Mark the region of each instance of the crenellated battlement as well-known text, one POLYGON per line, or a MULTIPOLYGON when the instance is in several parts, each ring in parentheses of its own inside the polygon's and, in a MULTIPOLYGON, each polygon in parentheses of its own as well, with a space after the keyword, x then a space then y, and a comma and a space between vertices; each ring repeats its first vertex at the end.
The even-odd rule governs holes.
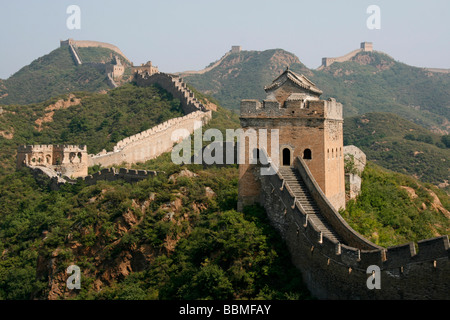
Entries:
POLYGON ((17 167, 20 168, 30 166, 38 166, 45 167, 66 175, 75 177, 82 176, 87 174, 87 145, 23 145, 18 147, 17 158, 17 167))
POLYGON ((144 131, 134 135, 130 136, 119 141, 114 148, 114 152, 120 151, 125 148, 129 145, 135 142, 151 137, 157 133, 161 132, 178 125, 183 124, 187 120, 198 119, 205 122, 209 121, 211 118, 211 111, 205 112, 200 111, 196 111, 182 117, 174 118, 168 120, 156 126, 144 131))
POLYGON ((128 182, 135 182, 143 180, 149 177, 153 177, 157 175, 157 171, 147 170, 138 170, 122 168, 117 169, 115 168, 105 168, 100 171, 88 176, 78 178, 77 181, 84 181, 87 185, 91 185, 96 183, 101 180, 109 181, 113 181, 117 180, 122 179, 128 182))
MULTIPOLYGON (((242 129, 279 129, 280 153, 271 164, 276 171, 274 175, 261 175, 262 165, 239 164, 240 173, 238 208, 257 203, 263 205, 271 223, 280 233, 287 245, 294 265, 301 271, 305 282, 314 296, 321 299, 420 299, 424 297, 434 299, 447 298, 450 287, 449 240, 447 236, 424 240, 416 244, 410 243, 394 247, 384 248, 374 244, 351 228, 337 210, 345 207, 345 197, 343 152, 343 106, 332 98, 323 101, 319 97, 321 92, 308 78, 287 70, 265 88, 267 95, 266 100, 242 100, 240 118, 242 129), (370 290, 367 284, 372 268, 380 269, 381 290, 370 290)), ((260 149, 260 157, 271 158, 260 149)), ((365 46, 360 50, 371 50, 370 46, 365 46)))
MULTIPOLYGON (((172 135, 175 130, 180 129, 186 130, 191 134, 197 129, 211 120, 213 111, 207 109, 196 99, 194 94, 179 77, 162 73, 151 76, 144 74, 136 74, 137 84, 144 85, 158 84, 180 101, 186 116, 170 119, 147 130, 121 140, 114 146, 112 152, 103 151, 95 155, 87 155, 87 148, 84 144, 79 146, 67 145, 41 145, 19 146, 18 151, 17 163, 18 167, 30 165, 45 166, 69 175, 73 174, 77 177, 86 176, 88 166, 101 165, 105 167, 127 163, 145 162, 171 150, 176 141, 172 141, 172 135)), ((66 45, 71 45, 69 40, 66 45)))
POLYGON ((137 73, 135 76, 136 83, 140 86, 158 85, 171 94, 175 98, 180 100, 185 116, 168 120, 149 129, 129 137, 123 139, 114 146, 112 152, 107 152, 104 150, 98 154, 89 156, 89 167, 98 164, 104 166, 119 165, 123 163, 129 163, 144 162, 171 150, 175 141, 171 138, 173 132, 178 129, 184 129, 191 133, 191 134, 203 124, 208 123, 212 117, 212 111, 207 109, 196 99, 194 94, 178 76, 161 73, 150 75, 146 73, 137 73))
POLYGON ((110 181, 123 180, 130 183, 136 182, 157 176, 157 172, 150 170, 137 170, 122 168, 117 169, 115 168, 106 168, 93 174, 74 179, 64 176, 63 177, 59 175, 53 170, 45 167, 35 166, 30 166, 28 167, 32 172, 34 178, 42 185, 48 186, 52 190, 58 190, 67 183, 72 184, 79 182, 81 182, 87 185, 91 185, 95 184, 99 181, 110 181))
POLYGON ((331 98, 327 100, 316 100, 308 99, 299 95, 292 95, 292 97, 287 98, 283 105, 276 100, 264 100, 261 102, 257 100, 249 99, 241 100, 240 111, 240 118, 268 118, 272 117, 287 118, 318 118, 338 120, 343 120, 343 109, 342 104, 331 98))
POLYGON ((248 118, 269 118, 292 119, 316 119, 343 120, 343 109, 342 104, 331 98, 327 100, 322 100, 319 98, 322 92, 316 85, 303 75, 297 74, 287 69, 269 85, 264 88, 267 94, 266 99, 261 102, 257 100, 249 99, 241 100, 240 111, 240 120, 248 118))
POLYGON ((309 289, 316 297, 326 299, 418 299, 422 298, 437 299, 448 298, 450 264, 449 260, 450 252, 448 235, 434 238, 387 248, 383 248, 370 243, 345 223, 334 222, 326 210, 334 212, 335 220, 340 216, 327 201, 302 159, 298 158, 296 168, 301 170, 300 176, 305 180, 307 188, 333 229, 343 239, 339 242, 329 236, 305 210, 297 199, 296 195, 280 171, 271 176, 260 176, 262 187, 261 200, 272 224, 280 233, 288 245, 294 264, 301 270, 309 289), (369 276, 366 271, 369 266, 378 266, 381 272, 381 290, 368 290, 366 283, 369 276))
POLYGON ((202 124, 209 122, 212 117, 212 112, 197 111, 178 118, 174 118, 167 121, 140 133, 121 140, 113 147, 113 151, 109 152, 103 151, 95 155, 89 155, 88 161, 89 166, 98 165, 106 166, 117 165, 124 163, 131 163, 144 162, 171 150, 173 146, 172 133, 178 129, 187 129, 191 134, 202 124))
POLYGON ((55 148, 69 150, 83 151, 87 151, 87 146, 85 145, 72 145, 52 144, 50 145, 22 145, 18 147, 18 150, 24 151, 27 150, 32 150, 37 151, 35 150, 53 149, 55 148))
POLYGON ((354 50, 350 52, 345 55, 338 57, 331 57, 333 58, 326 57, 322 58, 322 65, 317 69, 320 70, 324 68, 327 67, 336 62, 343 62, 348 61, 361 52, 372 52, 373 50, 373 43, 369 42, 362 42, 359 49, 354 50))
POLYGON ((161 72, 151 75, 147 73, 139 73, 135 74, 135 80, 138 85, 143 86, 147 86, 157 84, 167 91, 173 95, 173 97, 180 100, 182 108, 186 114, 197 111, 207 111, 206 107, 199 101, 195 97, 194 93, 188 89, 186 84, 182 80, 182 78, 176 75, 164 73, 161 72))

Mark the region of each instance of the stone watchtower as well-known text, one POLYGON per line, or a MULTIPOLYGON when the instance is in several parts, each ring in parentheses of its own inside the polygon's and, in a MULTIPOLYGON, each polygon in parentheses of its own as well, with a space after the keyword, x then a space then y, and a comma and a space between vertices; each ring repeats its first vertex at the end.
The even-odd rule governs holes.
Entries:
POLYGON ((18 147, 17 158, 17 168, 30 167, 45 167, 53 170, 65 176, 74 178, 87 176, 88 172, 88 162, 87 147, 84 145, 26 145, 18 147))
MULTIPOLYGON (((262 103, 257 100, 241 100, 240 120, 244 133, 250 129, 268 129, 267 147, 271 146, 271 129, 278 129, 279 139, 279 155, 271 154, 275 151, 268 147, 267 152, 275 167, 286 166, 293 166, 295 157, 301 157, 305 162, 319 186, 332 205, 338 210, 345 207, 345 186, 343 144, 343 118, 342 105, 331 98, 327 100, 320 100, 321 90, 305 76, 297 74, 287 69, 269 85, 264 88, 267 94, 266 98, 262 103)), ((260 198, 260 184, 258 166, 247 162, 239 165, 239 193, 238 208, 258 202, 260 198)))

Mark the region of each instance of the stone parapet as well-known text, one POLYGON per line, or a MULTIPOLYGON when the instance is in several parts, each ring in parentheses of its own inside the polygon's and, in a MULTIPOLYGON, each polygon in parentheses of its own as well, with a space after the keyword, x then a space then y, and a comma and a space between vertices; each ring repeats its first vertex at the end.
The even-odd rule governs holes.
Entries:
POLYGON ((340 220, 334 212, 338 221, 333 222, 326 210, 332 211, 333 207, 325 203, 321 205, 313 179, 305 165, 298 161, 296 167, 304 179, 309 180, 306 185, 318 204, 322 212, 338 234, 344 238, 343 243, 332 240, 317 227, 304 211, 295 199, 294 194, 283 182, 283 178, 280 174, 261 176, 262 193, 260 199, 273 226, 278 230, 288 246, 293 262, 302 273, 306 284, 313 295, 320 299, 447 299, 450 286, 449 240, 447 235, 417 242, 418 253, 413 243, 384 248, 372 244, 340 220), (367 281, 370 276, 366 271, 369 266, 380 267, 381 289, 370 290, 367 286, 367 281))
POLYGON ((247 99, 241 100, 240 111, 240 118, 268 118, 272 117, 283 118, 314 118, 318 119, 320 118, 338 120, 343 121, 343 111, 342 104, 331 98, 327 100, 309 99, 289 99, 289 97, 283 105, 276 100, 272 100, 266 99, 261 102, 253 99, 247 99))
POLYGON ((137 170, 122 168, 118 169, 114 168, 106 168, 96 173, 75 179, 60 175, 52 169, 40 166, 28 166, 37 182, 42 186, 46 186, 52 190, 58 190, 67 183, 74 184, 81 181, 87 185, 92 185, 100 181, 110 181, 123 180, 130 183, 137 182, 149 178, 157 176, 157 171, 145 170, 137 170))
POLYGON ((104 151, 95 155, 89 155, 88 162, 88 166, 101 165, 105 167, 115 165, 120 165, 123 163, 132 163, 143 162, 155 158, 163 153, 171 150, 175 141, 172 140, 172 133, 178 129, 185 129, 191 134, 203 124, 209 122, 212 116, 212 112, 197 111, 178 118, 171 119, 152 128, 122 140, 117 143, 112 152, 108 152, 104 151))
POLYGON ((199 101, 195 97, 194 93, 188 89, 186 85, 179 76, 160 72, 152 75, 145 74, 139 73, 135 74, 135 79, 136 83, 140 86, 148 86, 157 84, 170 93, 175 98, 180 100, 184 113, 186 114, 197 111, 207 111, 206 107, 199 101))

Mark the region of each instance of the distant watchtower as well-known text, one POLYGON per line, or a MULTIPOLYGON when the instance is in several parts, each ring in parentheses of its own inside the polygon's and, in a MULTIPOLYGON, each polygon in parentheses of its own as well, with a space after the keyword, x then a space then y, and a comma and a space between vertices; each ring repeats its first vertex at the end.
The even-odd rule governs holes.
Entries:
MULTIPOLYGON (((342 104, 338 103, 334 99, 320 100, 321 90, 313 83, 303 75, 299 75, 287 69, 269 85, 264 88, 267 94, 266 98, 262 103, 257 100, 241 100, 240 121, 244 132, 249 129, 265 129, 269 132, 273 129, 279 129, 279 155, 275 156, 271 154, 271 148, 267 148, 267 152, 276 166, 293 166, 295 157, 302 157, 306 163, 313 176, 332 205, 337 209, 345 208, 345 185, 343 147, 343 119, 342 104)), ((261 185, 258 178, 257 165, 247 163, 239 165, 239 209, 259 201, 261 185)), ((268 147, 272 137, 268 137, 268 147)))
POLYGON ((372 52, 373 50, 373 43, 371 42, 363 42, 362 41, 361 46, 362 51, 367 52, 372 52))
POLYGON ((87 147, 84 145, 26 145, 18 147, 17 156, 17 167, 20 168, 32 166, 46 167, 60 173, 65 176, 74 178, 87 176, 88 172, 88 162, 87 147))
POLYGON ((231 53, 240 53, 241 51, 241 46, 232 46, 231 53))

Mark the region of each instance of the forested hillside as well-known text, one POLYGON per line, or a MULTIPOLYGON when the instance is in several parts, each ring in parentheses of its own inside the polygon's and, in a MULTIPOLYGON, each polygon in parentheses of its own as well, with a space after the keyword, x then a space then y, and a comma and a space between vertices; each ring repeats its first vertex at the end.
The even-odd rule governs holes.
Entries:
POLYGON ((368 159, 383 167, 402 173, 414 176, 422 181, 432 183, 448 190, 450 162, 450 142, 449 135, 440 136, 418 125, 391 113, 368 113, 364 115, 346 118, 344 122, 344 145, 356 145, 364 151, 368 159))
POLYGON ((372 112, 388 112, 396 114, 404 118, 441 134, 446 130, 448 135, 450 128, 450 111, 449 107, 450 99, 450 73, 433 73, 421 68, 413 67, 397 61, 382 52, 360 52, 349 61, 341 63, 335 63, 321 70, 315 70, 312 79, 324 93, 323 98, 334 97, 344 105, 344 116, 347 117, 372 112))
MULTIPOLYGON (((65 69, 67 54, 58 48, 48 56, 40 58, 8 80, 0 82, 3 98, 19 97, 15 104, 2 105, 0 118, 0 299, 136 299, 314 299, 303 284, 300 272, 293 266, 286 245, 267 219, 265 210, 258 206, 246 207, 242 213, 237 211, 239 173, 237 165, 219 166, 175 165, 168 153, 144 163, 129 165, 130 168, 156 170, 158 175, 136 183, 121 181, 102 181, 88 187, 80 181, 73 185, 68 184, 56 191, 38 184, 28 169, 15 170, 16 147, 23 144, 86 144, 89 153, 110 150, 116 142, 171 118, 182 116, 181 103, 159 87, 139 87, 130 83, 104 93, 92 92, 102 88, 103 80, 89 68, 65 69), (72 264, 80 266, 82 274, 82 290, 68 290, 66 268, 72 264), (25 79, 23 97, 13 93, 25 79), (34 97, 46 101, 28 104, 34 97), (60 70, 52 69, 55 61, 60 64, 60 70)), ((210 123, 202 129, 216 128, 222 131, 240 126, 236 111, 242 98, 264 98, 263 86, 268 84, 288 66, 295 71, 304 74, 318 85, 327 96, 334 96, 348 112, 344 124, 345 145, 354 144, 366 152, 369 161, 362 175, 362 192, 356 199, 349 202, 341 215, 353 228, 375 243, 387 247, 450 233, 450 203, 448 194, 431 184, 448 184, 449 138, 436 132, 445 128, 448 81, 445 75, 423 74, 424 70, 412 69, 378 53, 356 55, 354 61, 333 65, 319 72, 307 69, 296 57, 283 50, 269 50, 262 52, 243 52, 229 55, 219 66, 204 74, 187 77, 195 96, 206 105, 213 99, 202 93, 211 94, 228 108, 218 106, 210 123), (377 110, 391 111, 416 122, 411 122, 391 113, 367 112, 377 110), (418 97, 420 90, 436 90, 418 97), (417 124, 435 129, 435 133, 417 124)), ((87 50, 84 57, 93 61, 108 59, 108 53, 87 50)))
POLYGON ((348 201, 346 210, 341 214, 355 230, 373 242, 385 247, 431 238, 450 233, 450 203, 448 195, 443 191, 430 184, 422 183, 410 176, 390 171, 370 162, 362 174, 362 186, 361 193, 356 200, 348 201))
MULTIPOLYGON (((287 249, 278 235, 270 226, 263 210, 257 207, 248 208, 244 213, 236 212, 238 171, 235 165, 219 168, 204 168, 200 165, 180 166, 173 164, 169 153, 133 168, 150 167, 158 171, 158 177, 132 184, 121 181, 99 183, 94 186, 70 185, 58 191, 50 191, 37 184, 27 170, 6 174, 0 181, 0 206, 5 207, 0 213, 0 299, 56 299, 65 298, 88 299, 244 299, 251 298, 274 299, 303 299, 311 297, 302 282, 300 273, 291 264, 287 249), (65 268, 74 262, 82 269, 82 290, 74 292, 65 291, 65 268)), ((236 127, 238 123, 236 115, 219 107, 209 127, 222 129, 236 127)), ((140 92, 141 88, 121 88, 140 92)))
MULTIPOLYGON (((68 185, 58 191, 51 191, 36 183, 28 170, 4 170, 0 183, 0 299, 310 299, 311 295, 303 284, 300 272, 292 265, 286 246, 267 219, 265 211, 258 206, 248 207, 241 213, 236 211, 238 174, 237 165, 220 167, 195 165, 177 166, 171 160, 169 152, 155 159, 131 168, 157 170, 158 176, 135 183, 101 181, 93 186, 68 185), (69 291, 65 286, 67 265, 75 264, 82 269, 82 289, 69 291)), ((8 152, 13 160, 16 143, 86 143, 89 150, 99 150, 111 144, 114 132, 118 132, 117 139, 179 114, 179 102, 157 87, 140 88, 130 84, 105 94, 79 93, 64 98, 66 108, 55 109, 55 104, 61 97, 40 104, 7 107, 0 119, 14 128, 12 140, 0 137, 2 153, 8 152), (48 103, 53 103, 52 121, 35 123, 49 112, 48 103)), ((370 164, 364 173, 362 194, 343 214, 354 228, 381 245, 393 245, 449 232, 449 220, 442 217, 449 209, 448 196, 430 185, 424 185, 409 177, 391 173, 370 164), (440 207, 433 194, 439 199, 440 207)), ((238 115, 219 106, 210 123, 202 129, 215 128, 222 130, 239 127, 238 115)), ((5 157, 1 160, 12 166, 12 162, 5 157)))
POLYGON ((345 117, 359 115, 369 112, 390 112, 423 126, 440 134, 449 133, 450 127, 449 117, 450 85, 450 73, 435 73, 419 68, 406 65, 395 60, 384 53, 376 52, 363 52, 359 53, 349 61, 341 63, 335 63, 320 70, 307 69, 294 54, 280 49, 261 51, 243 51, 229 55, 218 66, 203 74, 185 76, 186 81, 201 91, 209 94, 216 98, 222 105, 230 109, 238 111, 242 99, 265 99, 264 86, 269 85, 288 66, 292 71, 303 74, 316 84, 324 93, 321 98, 335 97, 337 101, 343 103, 345 117))
MULTIPOLYGON (((41 102, 56 96, 73 92, 78 91, 98 92, 102 90, 107 90, 110 88, 107 81, 107 76, 104 69, 94 67, 88 63, 109 63, 116 54, 111 50, 104 48, 80 48, 78 49, 83 60, 83 65, 76 66, 70 52, 68 47, 62 47, 54 50, 48 54, 38 58, 12 75, 7 79, 0 81, 0 105, 19 104, 27 104, 41 102)), ((130 68, 127 68, 127 74, 130 75, 130 68)))
POLYGON ((0 116, 0 129, 3 134, 0 138, 0 155, 1 169, 3 173, 12 170, 15 165, 15 155, 18 146, 26 144, 80 144, 87 145, 87 149, 90 154, 95 154, 104 149, 111 151, 113 146, 122 139, 150 128, 171 118, 183 116, 179 100, 175 99, 168 93, 162 89, 155 87, 138 87, 132 84, 128 84, 112 90, 105 94, 81 92, 57 97, 38 104, 3 106, 4 111, 0 116))

